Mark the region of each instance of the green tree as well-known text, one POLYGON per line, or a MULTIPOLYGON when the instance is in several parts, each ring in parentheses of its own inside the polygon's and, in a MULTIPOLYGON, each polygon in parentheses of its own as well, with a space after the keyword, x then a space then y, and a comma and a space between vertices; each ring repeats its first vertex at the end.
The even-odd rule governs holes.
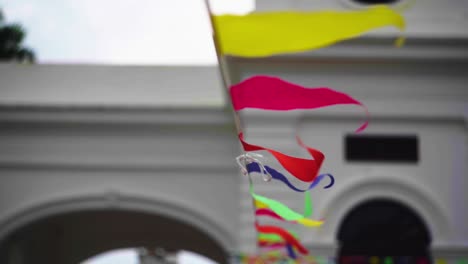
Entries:
POLYGON ((21 25, 16 23, 10 24, 6 24, 2 10, 0 10, 0 61, 14 61, 24 63, 35 63, 35 55, 33 51, 23 46, 22 43, 24 39, 26 34, 24 29, 21 25))

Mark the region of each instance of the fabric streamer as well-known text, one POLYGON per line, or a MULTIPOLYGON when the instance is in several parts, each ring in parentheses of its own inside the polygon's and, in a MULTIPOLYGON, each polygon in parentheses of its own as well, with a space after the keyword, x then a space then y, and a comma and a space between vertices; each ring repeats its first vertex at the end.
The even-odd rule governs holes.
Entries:
MULTIPOLYGON (((270 202, 260 201, 262 200, 257 199, 256 200, 254 196, 255 206, 259 209, 266 209, 272 213, 267 213, 267 211, 260 211, 262 215, 267 215, 271 217, 286 221, 287 221, 282 215, 288 213, 283 212, 279 207, 287 207, 284 205, 279 206, 276 209, 272 202, 280 204, 280 202, 275 201, 271 199, 257 195, 255 196, 260 197, 270 200, 270 202), (279 212, 279 214, 277 213, 273 210, 270 208, 275 208, 277 212, 279 212)), ((311 199, 310 194, 311 193, 305 193, 304 198, 305 198, 304 205, 304 212, 303 216, 308 217, 312 216, 313 212, 311 199)), ((288 210, 292 210, 288 208, 288 210)))
POLYGON ((243 133, 239 133, 239 139, 245 151, 255 151, 264 150, 268 152, 273 155, 278 162, 290 173, 298 179, 305 182, 312 182, 317 176, 324 158, 324 154, 317 150, 315 156, 312 157, 315 159, 306 159, 287 155, 275 150, 256 145, 251 144, 246 142, 244 139, 243 133))
POLYGON ((289 244, 287 244, 286 249, 287 247, 288 256, 293 259, 296 259, 297 257, 292 246, 289 244))
MULTIPOLYGON (((253 108, 284 111, 298 109, 314 109, 329 106, 343 104, 359 105, 363 107, 368 117, 367 108, 361 103, 347 94, 336 91, 329 88, 309 88, 287 82, 277 77, 265 76, 255 76, 238 84, 231 86, 230 91, 231 98, 235 112, 248 108, 253 108)), ((312 182, 317 176, 324 159, 324 154, 318 150, 306 146, 298 136, 296 138, 299 145, 308 151, 313 159, 306 159, 287 155, 275 150, 252 144, 245 142, 243 133, 239 133, 239 139, 245 151, 253 151, 264 150, 272 154, 279 163, 290 173, 298 179, 305 182, 312 182)), ((369 125, 367 121, 357 129, 356 132, 362 131, 369 125)))
MULTIPOLYGON (((283 238, 275 234, 264 234, 260 233, 258 236, 258 240, 261 241, 272 243, 276 243, 283 242, 283 238)), ((291 235, 297 239, 298 239, 298 234, 290 230, 287 231, 291 234, 291 235)))
MULTIPOLYGON (((330 178, 331 182, 323 188, 327 189, 333 186, 335 181, 333 176, 330 174, 322 174, 316 177, 316 179, 310 184, 308 188, 304 190, 298 188, 291 184, 291 182, 283 174, 268 166, 264 166, 267 172, 267 173, 271 175, 273 179, 283 182, 285 184, 291 189, 297 192, 305 192, 314 188, 326 177, 328 176, 330 178)), ((251 163, 246 166, 248 172, 250 173, 254 172, 263 173, 259 165, 260 164, 253 162, 255 163, 251 163)))
MULTIPOLYGON (((367 112, 367 108, 360 102, 347 94, 328 88, 318 88, 306 87, 283 80, 281 78, 264 75, 256 75, 230 87, 230 94, 235 112, 248 108, 254 108, 268 110, 275 110, 282 111, 300 109, 315 109, 335 105, 349 104, 362 106, 367 112)), ((367 123, 358 128, 356 132, 362 131, 367 123)))
MULTIPOLYGON (((284 220, 284 219, 273 211, 265 207, 261 206, 260 207, 260 208, 255 211, 255 215, 260 216, 266 216, 280 220, 284 220)), ((257 204, 257 208, 259 207, 257 204)))
MULTIPOLYGON (((291 11, 261 12, 244 15, 226 15, 214 16, 214 20, 218 42, 220 47, 221 53, 235 56, 248 57, 262 57, 287 53, 301 52, 321 48, 345 40, 357 37, 374 29, 390 26, 396 27, 402 32, 405 28, 405 22, 403 17, 396 11, 384 5, 377 5, 367 9, 348 11, 331 11, 333 10, 307 12, 291 11)), ((402 42, 400 37, 397 44, 402 42)))
MULTIPOLYGON (((282 252, 276 251, 271 251, 273 252, 269 252, 259 255, 252 255, 242 254, 232 255, 233 259, 238 261, 237 263, 263 264, 270 263, 284 263, 282 264, 290 263, 292 263, 288 261, 289 257, 282 252)), ((304 262, 299 262, 302 263, 304 262)))
POLYGON ((303 215, 307 217, 311 217, 313 213, 312 202, 311 196, 309 191, 304 194, 304 211, 303 215))
MULTIPOLYGON (((283 217, 279 215, 270 209, 265 207, 261 207, 261 208, 256 210, 255 213, 256 216, 265 216, 279 220, 284 221, 286 221, 283 217)), ((319 226, 323 223, 321 222, 320 222, 316 225, 313 226, 319 226)), ((291 221, 294 222, 296 221, 291 221)))
POLYGON ((249 175, 249 191, 254 200, 255 205, 257 209, 266 208, 270 209, 276 214, 286 221, 291 221, 309 227, 317 227, 322 225, 323 221, 312 220, 308 218, 312 215, 312 209, 310 199, 310 193, 306 192, 304 214, 301 214, 296 212, 280 202, 260 195, 256 194, 253 189, 253 184, 251 179, 249 175))
MULTIPOLYGON (((270 252, 284 248, 287 246, 287 242, 280 236, 276 234, 269 234, 259 233, 258 236, 258 246, 269 251, 270 252)), ((299 239, 297 234, 294 232, 290 230, 284 230, 287 232, 291 235, 297 240, 299 239)))
POLYGON ((276 234, 280 236, 289 244, 293 246, 303 255, 308 254, 308 250, 295 238, 289 232, 282 228, 275 226, 262 226, 257 223, 255 225, 258 232, 266 234, 276 234))
MULTIPOLYGON (((285 221, 295 221, 305 226, 318 226, 323 223, 306 218, 304 217, 311 216, 307 214, 303 216, 295 212, 286 206, 277 201, 270 199, 266 197, 255 194, 253 188, 253 183, 251 178, 249 174, 249 190, 254 199, 254 203, 255 207, 262 209, 263 208, 268 208, 278 215, 284 219, 288 219, 292 217, 295 217, 299 219, 287 220, 285 221)), ((265 235, 272 234, 280 237, 285 244, 293 246, 302 254, 308 254, 307 249, 299 242, 297 238, 297 234, 293 234, 289 231, 279 227, 273 226, 261 226, 256 220, 255 225, 258 233, 263 235, 258 237, 261 239, 266 239, 265 235)), ((305 209, 306 213, 312 214, 312 208, 308 209, 305 209)), ((307 205, 311 207, 311 204, 307 205)))
POLYGON ((275 243, 267 241, 259 240, 258 243, 258 245, 264 249, 271 250, 276 250, 284 248, 286 245, 287 244, 283 242, 279 242, 275 243))
MULTIPOLYGON (((254 196, 256 207, 262 209, 267 208, 271 210, 275 214, 280 217, 275 217, 281 220, 295 222, 299 224, 303 225, 307 227, 318 227, 322 225, 323 221, 314 220, 307 218, 307 216, 302 215, 294 211, 285 205, 275 200, 259 195, 254 196)), ((271 213, 269 216, 273 216, 271 213)))

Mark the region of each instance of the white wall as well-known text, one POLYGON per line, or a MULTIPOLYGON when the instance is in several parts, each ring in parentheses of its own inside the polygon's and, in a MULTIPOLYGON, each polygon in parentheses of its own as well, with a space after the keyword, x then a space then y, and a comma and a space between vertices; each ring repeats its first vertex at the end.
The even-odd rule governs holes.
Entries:
MULTIPOLYGON (((411 37, 415 37, 438 38, 442 39, 447 38, 464 38, 468 37, 468 32, 466 29, 468 22, 467 12, 468 8, 468 0, 452 0, 448 1, 430 0, 401 0, 399 5, 396 5, 397 9, 403 6, 409 6, 404 12, 407 22, 407 29, 405 35, 411 37)), ((337 9, 345 10, 359 8, 352 0, 318 0, 314 1, 304 0, 256 0, 256 9, 260 11, 293 9, 306 10, 337 9)), ((380 35, 396 31, 382 30, 377 30, 377 34, 374 33, 370 35, 380 35)))
POLYGON ((0 64, 0 89, 1 93, 0 100, 0 105, 29 105, 66 106, 113 107, 135 107, 139 108, 150 107, 213 107, 222 108, 224 104, 223 91, 220 87, 220 80, 215 67, 156 66, 152 67, 144 66, 119 66, 109 67, 94 65, 28 65, 0 64))
POLYGON ((216 68, 115 67, 99 66, 0 65, 0 128, 0 240, 22 226, 50 215, 86 209, 119 208, 165 215, 190 223, 210 235, 227 251, 236 251, 237 212, 239 196, 239 180, 234 160, 238 146, 229 114, 223 108, 223 100, 216 68))

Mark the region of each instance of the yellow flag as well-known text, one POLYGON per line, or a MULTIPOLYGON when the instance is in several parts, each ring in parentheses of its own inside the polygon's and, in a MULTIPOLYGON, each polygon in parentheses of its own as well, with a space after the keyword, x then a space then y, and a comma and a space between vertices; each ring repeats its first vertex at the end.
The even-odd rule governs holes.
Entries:
POLYGON ((378 5, 363 10, 351 11, 327 11, 301 12, 285 11, 252 13, 244 16, 230 15, 213 16, 218 42, 222 53, 242 57, 261 57, 279 54, 308 51, 330 45, 340 41, 356 37, 374 29, 389 26, 393 26, 403 31, 405 27, 405 20, 399 13, 384 5, 378 5))

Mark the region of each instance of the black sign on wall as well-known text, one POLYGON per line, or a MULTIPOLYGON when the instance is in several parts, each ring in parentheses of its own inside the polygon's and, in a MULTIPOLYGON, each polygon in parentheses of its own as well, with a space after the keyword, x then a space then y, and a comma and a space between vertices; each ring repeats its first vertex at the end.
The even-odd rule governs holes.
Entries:
POLYGON ((412 163, 417 163, 419 160, 419 141, 417 135, 376 135, 378 134, 371 135, 368 134, 364 135, 346 135, 345 140, 345 160, 352 162, 389 162, 412 163))

